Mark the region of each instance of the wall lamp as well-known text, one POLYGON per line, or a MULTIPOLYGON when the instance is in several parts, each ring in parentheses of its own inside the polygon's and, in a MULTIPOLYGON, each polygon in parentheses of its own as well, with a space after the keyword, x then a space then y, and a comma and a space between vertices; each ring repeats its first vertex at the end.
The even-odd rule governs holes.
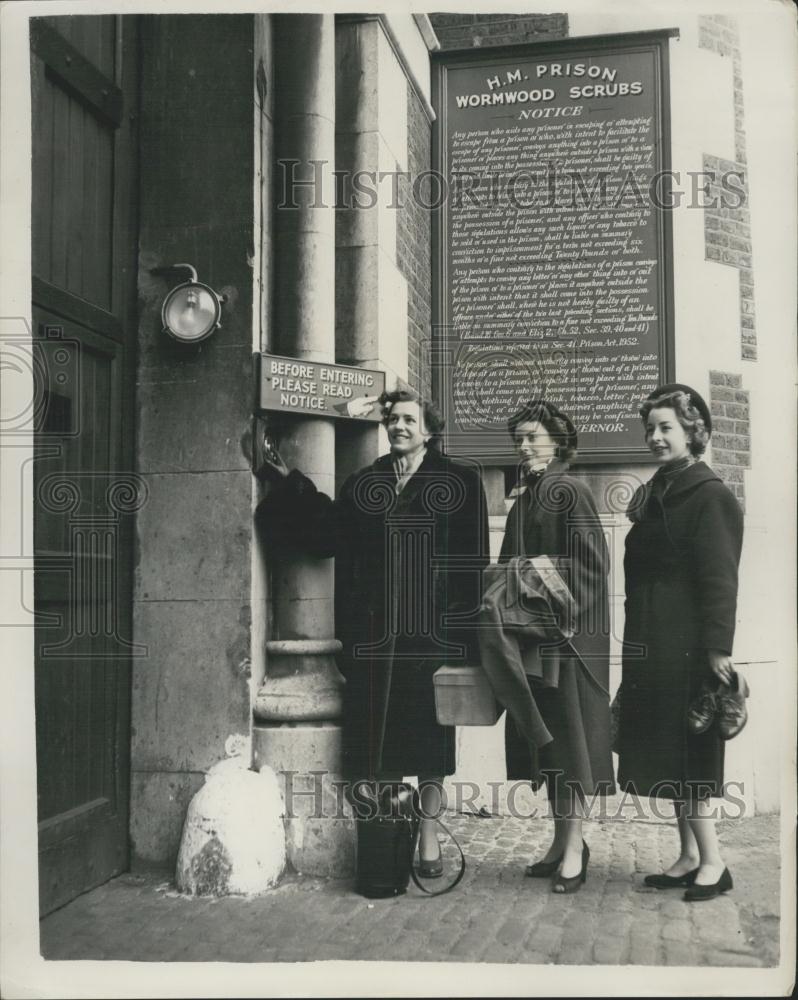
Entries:
POLYGON ((187 271, 190 279, 174 287, 165 297, 161 313, 164 332, 183 343, 198 343, 210 337, 221 325, 221 308, 226 296, 218 294, 208 285, 198 281, 196 270, 191 264, 177 263, 169 266, 151 268, 150 273, 154 275, 171 275, 180 271, 187 271))

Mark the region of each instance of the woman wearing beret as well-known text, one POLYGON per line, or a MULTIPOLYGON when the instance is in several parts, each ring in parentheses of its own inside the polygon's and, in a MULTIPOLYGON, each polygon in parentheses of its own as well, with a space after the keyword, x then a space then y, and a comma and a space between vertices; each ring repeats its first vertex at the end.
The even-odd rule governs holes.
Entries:
POLYGON ((603 530, 591 492, 584 481, 569 473, 569 463, 576 454, 577 435, 571 420, 551 402, 533 399, 507 423, 520 462, 520 481, 515 502, 509 513, 499 563, 506 563, 515 556, 549 556, 574 598, 574 635, 567 641, 546 644, 524 664, 536 707, 553 739, 536 747, 522 735, 508 710, 505 735, 508 780, 531 780, 535 786, 545 783, 554 821, 553 840, 543 857, 526 867, 527 877, 554 877, 553 892, 568 893, 578 890, 586 878, 589 850, 581 835, 584 797, 615 791, 611 752, 608 683, 609 640, 607 579, 609 559, 603 530))
POLYGON ((711 417, 705 401, 687 385, 671 384, 659 387, 640 406, 646 443, 660 466, 653 478, 635 493, 628 515, 633 523, 626 540, 625 562, 626 610, 619 736, 619 783, 625 791, 674 801, 680 839, 680 855, 665 872, 646 876, 645 884, 659 888, 684 887, 686 900, 705 900, 732 888, 732 880, 720 854, 711 812, 711 799, 723 796, 724 739, 734 734, 713 719, 713 710, 722 698, 739 704, 743 698, 731 659, 735 623, 738 567, 743 535, 743 514, 734 496, 701 458, 711 433, 711 417), (705 718, 695 718, 696 707, 705 718))

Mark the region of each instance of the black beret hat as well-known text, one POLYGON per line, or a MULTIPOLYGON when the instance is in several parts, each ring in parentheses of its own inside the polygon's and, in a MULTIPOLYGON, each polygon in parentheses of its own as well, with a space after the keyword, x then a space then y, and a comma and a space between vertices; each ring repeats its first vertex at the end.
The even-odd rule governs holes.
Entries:
POLYGON ((689 397, 689 402, 698 412, 703 421, 708 434, 711 435, 712 429, 712 423, 710 411, 704 399, 693 389, 687 385, 676 383, 670 383, 657 387, 647 398, 648 401, 655 401, 663 396, 678 392, 682 392, 689 397))

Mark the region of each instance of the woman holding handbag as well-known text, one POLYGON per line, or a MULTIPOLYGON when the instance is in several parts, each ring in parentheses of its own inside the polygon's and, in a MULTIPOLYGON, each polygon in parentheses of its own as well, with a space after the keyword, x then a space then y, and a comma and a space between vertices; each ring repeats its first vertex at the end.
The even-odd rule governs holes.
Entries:
POLYGON ((530 401, 507 424, 518 455, 520 478, 514 505, 509 512, 499 563, 509 563, 515 556, 546 557, 573 597, 573 628, 571 637, 527 647, 523 661, 535 704, 552 739, 543 745, 532 745, 532 729, 523 734, 508 710, 505 739, 508 780, 531 780, 535 787, 545 783, 554 821, 553 840, 542 858, 526 867, 527 877, 554 877, 553 892, 575 893, 586 879, 589 850, 581 835, 585 796, 613 793, 608 684, 609 660, 609 626, 607 584, 609 556, 593 496, 584 481, 569 473, 569 463, 576 454, 577 434, 572 421, 553 403, 540 399, 530 401))
POLYGON ((702 397, 687 385, 669 384, 657 388, 640 406, 646 442, 660 466, 653 478, 635 493, 628 514, 633 523, 626 540, 625 567, 626 611, 619 737, 619 783, 626 791, 674 801, 680 838, 680 857, 664 872, 646 876, 645 884, 659 888, 684 887, 687 901, 706 900, 732 888, 732 880, 720 854, 710 809, 711 799, 723 795, 724 741, 740 729, 746 688, 734 672, 731 657, 735 624, 738 566, 743 536, 743 516, 735 497, 701 459, 712 430, 710 411, 702 397))

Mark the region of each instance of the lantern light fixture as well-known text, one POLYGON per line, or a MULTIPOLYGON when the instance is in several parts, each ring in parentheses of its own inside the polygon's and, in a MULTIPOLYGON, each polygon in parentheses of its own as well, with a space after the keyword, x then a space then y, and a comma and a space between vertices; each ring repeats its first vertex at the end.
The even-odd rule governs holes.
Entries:
POLYGON ((161 313, 164 332, 179 342, 195 344, 205 340, 221 327, 221 307, 226 297, 217 293, 208 285, 199 281, 196 270, 191 264, 178 263, 165 267, 151 268, 151 274, 166 275, 180 270, 189 272, 189 280, 182 282, 169 291, 164 300, 161 313))

